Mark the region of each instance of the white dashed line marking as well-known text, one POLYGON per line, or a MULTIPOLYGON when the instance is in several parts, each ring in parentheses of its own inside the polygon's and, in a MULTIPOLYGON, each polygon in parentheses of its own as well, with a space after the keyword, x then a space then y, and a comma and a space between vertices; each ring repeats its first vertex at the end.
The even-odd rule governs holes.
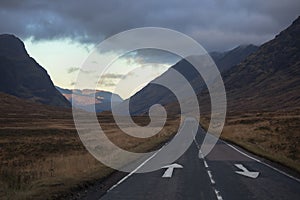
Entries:
POLYGON ((215 184, 215 181, 214 181, 210 170, 207 170, 207 172, 209 176, 210 180, 212 184, 215 184))
POLYGON ((206 161, 204 160, 205 169, 206 168, 208 168, 208 165, 206 161))
POLYGON ((219 191, 217 190, 215 186, 216 184, 213 178, 212 173, 209 169, 209 167, 204 157, 203 153, 202 153, 200 148, 201 148, 199 144, 198 143, 194 137, 194 141, 196 145, 199 150, 199 151, 198 155, 199 159, 203 160, 204 165, 206 169, 210 180, 212 185, 212 187, 218 200, 223 200, 222 196, 221 196, 219 191))

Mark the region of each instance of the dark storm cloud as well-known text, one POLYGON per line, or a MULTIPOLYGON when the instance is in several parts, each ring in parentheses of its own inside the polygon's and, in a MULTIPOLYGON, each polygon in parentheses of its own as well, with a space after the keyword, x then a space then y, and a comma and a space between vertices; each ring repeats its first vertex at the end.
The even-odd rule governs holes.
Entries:
POLYGON ((0 3, 0 32, 5 33, 9 32, 15 34, 23 39, 31 37, 36 40, 46 40, 60 38, 71 38, 84 43, 97 43, 111 35, 127 29, 148 26, 159 26, 174 29, 182 32, 194 38, 209 50, 222 50, 234 47, 242 43, 252 43, 259 44, 271 38, 281 30, 288 26, 299 14, 300 8, 299 0, 211 0, 192 0, 188 1, 176 0, 167 0, 163 1, 159 0, 144 1, 138 0, 117 0, 101 1, 97 0, 91 1, 82 0, 76 1, 71 0, 51 1, 40 1, 30 0, 26 1, 18 0, 2 0, 0 3))
POLYGON ((128 64, 132 64, 129 62, 134 62, 139 64, 141 65, 145 64, 149 64, 151 63, 152 65, 159 64, 166 64, 175 63, 173 62, 180 59, 180 57, 172 53, 162 50, 155 49, 151 49, 147 48, 149 49, 139 49, 124 55, 128 62, 128 64))

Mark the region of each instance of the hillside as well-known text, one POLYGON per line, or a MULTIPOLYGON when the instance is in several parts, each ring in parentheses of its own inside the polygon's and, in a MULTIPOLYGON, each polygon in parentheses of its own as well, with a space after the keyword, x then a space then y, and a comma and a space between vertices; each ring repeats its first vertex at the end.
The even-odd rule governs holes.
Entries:
POLYGON ((33 102, 28 100, 21 99, 12 95, 0 92, 0 119, 1 123, 0 127, 9 127, 14 128, 26 126, 30 127, 34 125, 36 128, 41 127, 46 128, 43 124, 48 123, 53 120, 53 124, 56 124, 56 126, 60 126, 60 124, 64 124, 64 122, 66 126, 74 126, 72 120, 72 113, 70 108, 59 108, 55 106, 46 105, 38 103, 33 102), (61 121, 58 119, 64 119, 68 119, 68 123, 65 123, 65 121, 61 121))
POLYGON ((272 40, 262 45, 257 52, 251 55, 244 61, 224 74, 223 78, 227 92, 228 104, 228 108, 229 112, 237 112, 254 110, 261 111, 275 111, 279 109, 284 110, 292 110, 300 107, 300 37, 300 17, 292 23, 292 25, 278 35, 272 40))
MULTIPOLYGON (((140 114, 148 112, 149 108, 154 104, 159 104, 166 105, 177 100, 173 93, 167 89, 161 86, 150 83, 130 98, 130 110, 132 114, 140 114)), ((253 45, 243 45, 223 53, 213 52, 212 51, 211 55, 219 70, 222 73, 228 70, 233 66, 239 63, 249 55, 254 52, 259 48, 253 45)), ((184 59, 181 60, 173 66, 171 68, 176 70, 180 72, 190 83, 194 90, 197 95, 205 88, 204 82, 200 75, 194 68, 190 63, 184 59)), ((164 79, 169 76, 171 70, 167 70, 166 72, 156 79, 164 79)), ((183 86, 178 85, 178 91, 183 86)))
MULTIPOLYGON (((300 17, 291 24, 291 26, 277 35, 274 39, 267 42, 260 47, 257 51, 250 55, 243 61, 222 74, 227 96, 227 114, 229 115, 242 114, 246 112, 256 112, 285 111, 298 110, 300 106, 300 40, 298 36, 300 33, 300 17)), ((210 98, 207 89, 198 94, 201 112, 208 114, 210 111, 210 98)), ((169 111, 173 113, 179 113, 180 111, 176 101, 174 101, 166 106, 169 111)))
POLYGON ((34 59, 29 56, 22 41, 15 36, 6 34, 2 34, 0 37, 0 92, 2 92, 16 96, 20 98, 29 100, 35 102, 56 106, 69 107, 70 103, 57 91, 52 82, 46 70, 39 65, 34 59))

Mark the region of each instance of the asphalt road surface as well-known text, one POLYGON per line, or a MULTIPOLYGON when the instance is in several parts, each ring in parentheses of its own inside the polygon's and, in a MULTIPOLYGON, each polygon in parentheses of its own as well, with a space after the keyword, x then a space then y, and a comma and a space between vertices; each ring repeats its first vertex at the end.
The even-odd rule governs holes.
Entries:
POLYGON ((300 200, 300 180, 285 173, 269 165, 241 150, 221 140, 220 139, 208 156, 203 158, 199 152, 199 144, 201 144, 205 135, 204 131, 200 130, 191 146, 178 160, 173 163, 174 169, 166 168, 154 172, 139 174, 133 173, 126 176, 109 190, 106 194, 101 197, 101 200, 161 200, 199 200, 203 199, 208 200, 212 199, 235 200, 244 200, 253 199, 266 200, 270 199, 275 200, 279 199, 296 200, 300 200))

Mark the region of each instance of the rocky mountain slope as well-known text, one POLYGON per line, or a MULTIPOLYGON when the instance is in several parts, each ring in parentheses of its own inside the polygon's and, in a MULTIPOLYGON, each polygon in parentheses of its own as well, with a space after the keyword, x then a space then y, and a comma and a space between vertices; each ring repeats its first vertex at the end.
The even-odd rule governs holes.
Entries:
POLYGON ((46 70, 39 65, 34 59, 29 56, 22 41, 15 36, 6 34, 2 34, 0 37, 0 92, 2 92, 35 102, 41 103, 49 105, 66 107, 70 107, 70 104, 67 99, 58 92, 54 86, 46 70))
MULTIPOLYGON (((177 100, 173 93, 164 87, 150 83, 130 98, 130 112, 133 114, 142 114, 148 112, 149 108, 150 107, 155 104, 159 104, 166 105, 177 100)), ((259 48, 253 45, 244 45, 233 49, 226 52, 218 53, 220 52, 214 52, 210 54, 220 71, 222 73, 228 70, 233 66, 239 63, 249 55, 254 52, 259 48)), ((193 88, 196 94, 199 94, 205 86, 204 82, 200 75, 194 68, 190 63, 183 59, 177 63, 173 66, 171 68, 176 70, 181 73, 190 84, 193 88)), ((164 79, 169 76, 171 70, 167 70, 166 72, 156 79, 164 79)))
POLYGON ((292 108, 300 107, 300 23, 300 17, 293 24, 270 41, 261 46, 258 51, 250 56, 243 62, 236 67, 224 74, 224 79, 229 101, 229 108, 232 109, 244 108, 262 110, 293 109, 292 108), (245 99, 242 102, 241 99, 245 99))
MULTIPOLYGON (((266 111, 291 110, 300 108, 300 37, 300 17, 299 17, 286 29, 279 34, 273 39, 267 42, 260 47, 259 50, 249 56, 241 63, 224 73, 223 78, 227 94, 228 110, 229 112, 266 111)), ((209 109, 209 104, 208 95, 206 93, 199 95, 200 102, 204 108, 209 109)))

